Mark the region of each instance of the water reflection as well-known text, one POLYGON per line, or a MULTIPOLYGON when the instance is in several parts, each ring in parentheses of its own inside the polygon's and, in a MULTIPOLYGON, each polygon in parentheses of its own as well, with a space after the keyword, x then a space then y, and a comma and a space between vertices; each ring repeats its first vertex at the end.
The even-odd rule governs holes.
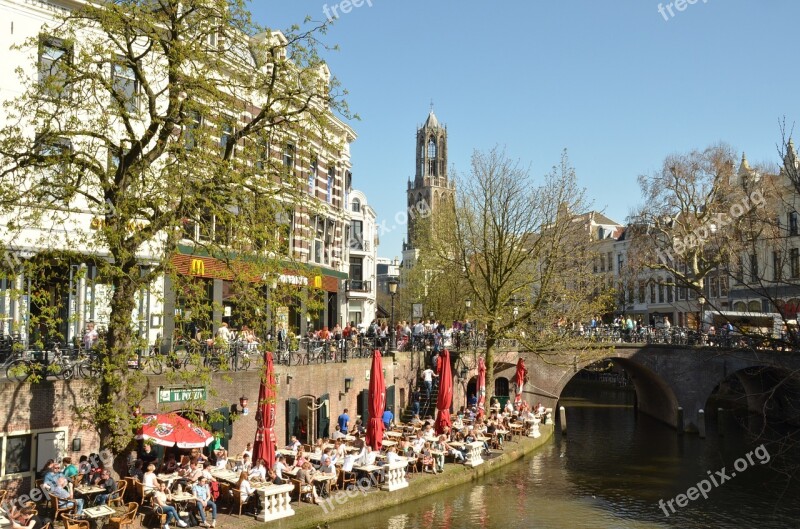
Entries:
POLYGON ((718 437, 713 426, 706 441, 690 435, 679 436, 671 429, 645 416, 634 417, 631 393, 603 391, 602 400, 584 394, 580 400, 566 401, 569 430, 567 438, 559 435, 537 453, 477 481, 421 500, 336 525, 334 529, 385 529, 480 528, 492 529, 537 528, 712 528, 757 527, 761 529, 800 527, 800 488, 769 466, 756 464, 741 475, 710 491, 707 500, 700 498, 668 517, 659 509, 658 501, 671 499, 722 467, 733 468, 733 461, 751 449, 739 432, 727 431, 724 437, 718 437))

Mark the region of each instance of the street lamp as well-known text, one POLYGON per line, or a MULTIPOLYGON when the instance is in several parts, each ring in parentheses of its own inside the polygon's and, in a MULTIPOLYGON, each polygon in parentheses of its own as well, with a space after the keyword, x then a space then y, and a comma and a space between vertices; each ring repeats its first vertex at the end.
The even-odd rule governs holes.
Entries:
POLYGON ((700 320, 699 329, 701 336, 701 340, 704 330, 704 306, 706 301, 705 296, 701 295, 698 297, 698 301, 700 312, 700 320))
POLYGON ((389 292, 391 296, 391 324, 390 328, 391 344, 392 350, 395 351, 396 349, 396 333, 394 317, 394 312, 395 296, 397 292, 398 282, 395 278, 390 278, 388 284, 389 292))

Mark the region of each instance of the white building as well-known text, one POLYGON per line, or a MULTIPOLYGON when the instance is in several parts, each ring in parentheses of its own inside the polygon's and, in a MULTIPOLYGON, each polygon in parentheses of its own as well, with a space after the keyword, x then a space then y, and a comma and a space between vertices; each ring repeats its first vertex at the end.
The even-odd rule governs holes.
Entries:
POLYGON ((376 318, 377 306, 376 302, 377 282, 377 247, 379 242, 377 233, 376 214, 373 208, 369 206, 365 195, 362 191, 354 190, 349 194, 349 202, 351 218, 350 225, 349 250, 349 278, 345 283, 345 294, 347 298, 347 317, 343 324, 351 322, 368 324, 376 318))

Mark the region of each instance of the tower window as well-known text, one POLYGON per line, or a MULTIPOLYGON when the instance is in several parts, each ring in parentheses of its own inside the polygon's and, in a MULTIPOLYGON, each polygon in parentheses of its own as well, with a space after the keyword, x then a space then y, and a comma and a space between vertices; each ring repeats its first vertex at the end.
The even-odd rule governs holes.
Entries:
POLYGON ((435 159, 437 154, 437 147, 435 139, 431 137, 428 144, 428 158, 431 159, 435 159))

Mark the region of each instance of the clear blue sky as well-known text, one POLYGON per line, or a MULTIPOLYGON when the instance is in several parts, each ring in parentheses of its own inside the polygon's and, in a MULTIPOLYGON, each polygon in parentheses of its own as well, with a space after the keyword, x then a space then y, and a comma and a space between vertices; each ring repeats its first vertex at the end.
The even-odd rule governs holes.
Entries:
MULTIPOLYGON (((459 171, 467 172, 471 151, 504 145, 509 155, 528 164, 537 178, 557 163, 565 147, 595 207, 621 223, 640 199, 636 176, 656 170, 666 155, 725 141, 748 156, 751 163, 777 161, 776 146, 780 139, 779 121, 785 116, 790 126, 799 119, 800 73, 797 63, 800 0, 699 0, 671 17, 663 1, 665 16, 659 13, 656 0, 504 0, 490 3, 471 0, 371 0, 373 6, 364 5, 340 16, 323 41, 342 48, 326 56, 333 72, 350 92, 348 102, 363 120, 352 123, 359 136, 352 150, 355 187, 362 189, 389 231, 382 234, 379 256, 399 257, 406 228, 395 223, 396 214, 403 211, 407 178, 413 176, 416 128, 425 120, 432 99, 438 118, 448 126, 450 163, 459 171)), ((324 5, 340 5, 320 0, 253 0, 252 7, 257 22, 279 29, 302 22, 306 15, 322 21, 324 5)))

